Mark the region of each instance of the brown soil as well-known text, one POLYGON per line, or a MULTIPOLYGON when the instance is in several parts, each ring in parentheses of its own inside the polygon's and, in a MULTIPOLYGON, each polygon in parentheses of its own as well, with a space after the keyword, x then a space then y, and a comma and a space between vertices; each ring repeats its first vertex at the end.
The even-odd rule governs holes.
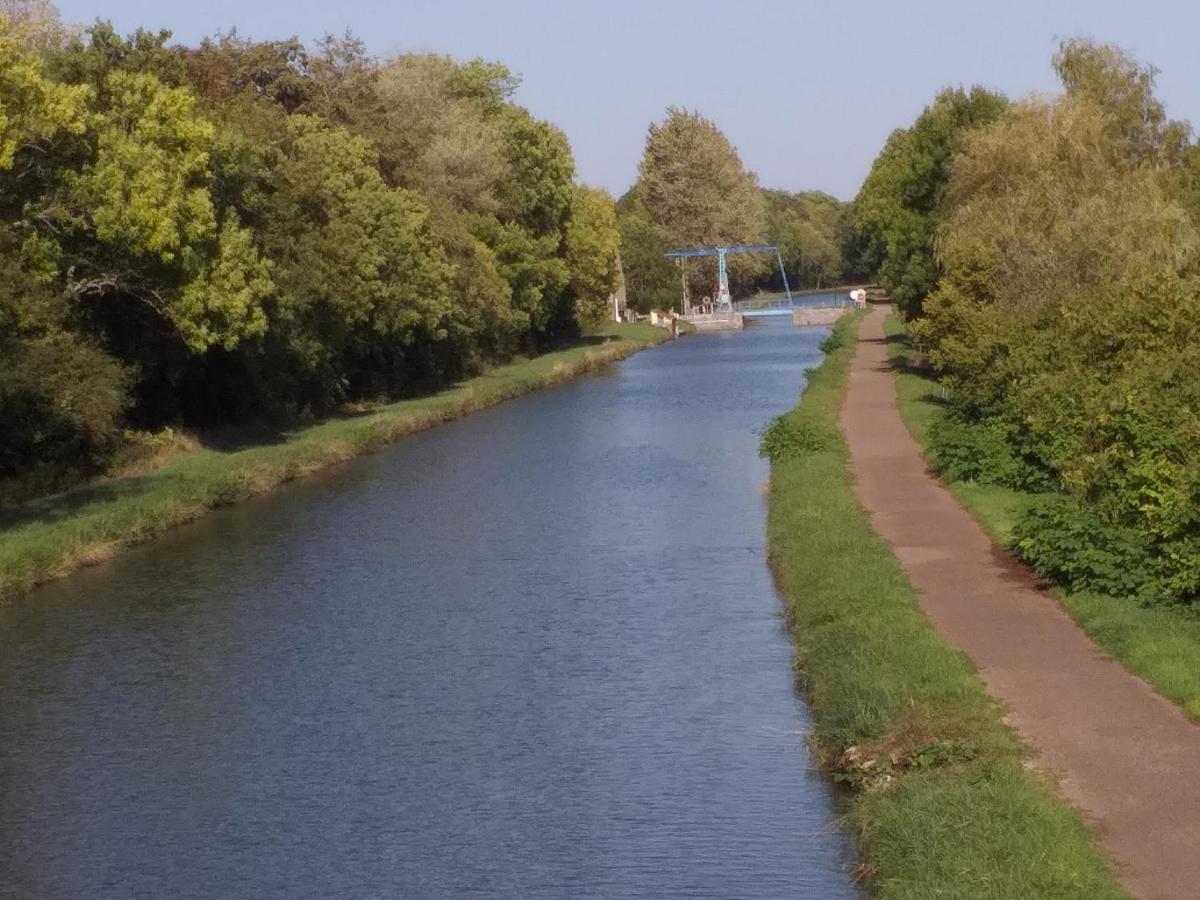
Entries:
POLYGON ((1031 746, 1036 765, 1059 776, 1062 793, 1085 814, 1128 891, 1145 900, 1200 898, 1200 730, 1183 712, 1113 660, 1086 635, 1026 568, 996 546, 928 467, 899 415, 883 329, 886 307, 873 309, 862 326, 840 422, 847 438, 857 495, 878 533, 889 542, 917 590, 922 608, 947 641, 972 658, 990 693, 1008 707, 1009 721, 1031 746))

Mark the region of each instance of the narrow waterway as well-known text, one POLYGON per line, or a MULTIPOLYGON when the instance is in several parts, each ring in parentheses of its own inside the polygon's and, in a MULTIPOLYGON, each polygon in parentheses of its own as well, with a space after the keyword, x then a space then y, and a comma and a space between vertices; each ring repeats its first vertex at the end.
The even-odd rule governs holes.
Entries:
POLYGON ((18 898, 457 897, 854 897, 849 840, 837 830, 834 798, 806 752, 807 710, 793 688, 790 647, 764 556, 765 464, 756 456, 757 433, 771 417, 794 404, 826 330, 795 330, 784 320, 733 334, 694 336, 635 356, 601 374, 511 402, 409 439, 394 448, 171 533, 166 538, 0 608, 0 896, 18 898))

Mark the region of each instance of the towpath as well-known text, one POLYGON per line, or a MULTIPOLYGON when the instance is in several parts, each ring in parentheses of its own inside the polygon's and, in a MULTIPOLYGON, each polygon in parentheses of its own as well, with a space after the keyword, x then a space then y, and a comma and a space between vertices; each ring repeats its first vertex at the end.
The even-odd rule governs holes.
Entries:
POLYGON ((863 321, 841 417, 858 497, 877 531, 890 543, 916 589, 922 609, 947 640, 973 660, 990 693, 1008 708, 1008 720, 1031 746, 1037 766, 1057 774, 1063 794, 1084 813, 1129 892, 1145 900, 1192 900, 1200 895, 1200 727, 1098 647, 1026 569, 995 544, 930 470, 900 417, 883 326, 888 309, 877 306, 863 321))

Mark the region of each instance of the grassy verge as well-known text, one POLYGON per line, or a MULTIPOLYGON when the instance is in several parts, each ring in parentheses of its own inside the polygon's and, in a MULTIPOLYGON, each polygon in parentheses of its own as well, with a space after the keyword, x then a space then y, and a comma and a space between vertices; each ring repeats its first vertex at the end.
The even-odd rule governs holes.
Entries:
MULTIPOLYGON (((1058 593, 1065 608, 1099 645, 1152 685, 1157 692, 1183 707, 1190 717, 1200 722, 1200 617, 1181 610, 1165 607, 1147 608, 1129 599, 1101 595, 1058 593)), ((923 448, 929 447, 929 426, 937 412, 939 384, 910 365, 913 355, 900 321, 893 317, 886 323, 890 353, 895 368, 900 411, 911 433, 923 448)), ((1037 499, 1037 495, 1004 487, 959 481, 947 483, 960 502, 999 543, 1009 544, 1015 519, 1037 499)))
POLYGON ((885 898, 1124 898, 1076 813, 1025 765, 1022 744, 1001 721, 1001 710, 989 699, 969 662, 944 642, 918 608, 914 591, 888 545, 876 535, 854 496, 847 468, 847 449, 836 423, 860 315, 839 323, 826 361, 812 374, 800 405, 769 430, 763 445, 772 455, 768 526, 769 551, 795 640, 797 674, 809 697, 815 718, 813 740, 825 764, 854 790, 849 815, 861 842, 863 876, 877 896, 885 898))
POLYGON ((38 584, 110 558, 123 547, 149 539, 174 526, 195 519, 211 509, 232 504, 357 455, 372 452, 404 436, 550 384, 561 382, 666 339, 666 332, 648 325, 615 325, 594 336, 605 340, 504 365, 438 394, 375 406, 282 435, 278 441, 231 451, 199 449, 181 453, 157 470, 138 476, 95 481, 58 494, 4 510, 0 540, 0 601, 22 594, 38 584))

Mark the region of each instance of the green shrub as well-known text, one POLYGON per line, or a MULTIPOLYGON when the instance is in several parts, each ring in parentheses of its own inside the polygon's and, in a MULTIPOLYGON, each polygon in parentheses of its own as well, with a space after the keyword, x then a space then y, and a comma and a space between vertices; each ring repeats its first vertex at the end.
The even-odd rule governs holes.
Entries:
POLYGON ((823 354, 828 355, 839 349, 847 345, 849 338, 847 330, 843 328, 839 328, 835 327, 819 344, 819 348, 823 354))
POLYGON ((776 417, 762 434, 759 451, 760 456, 774 462, 803 454, 823 451, 833 446, 837 438, 832 429, 792 414, 776 417))
POLYGON ((1074 592, 1088 591, 1121 597, 1128 596, 1150 597, 1159 592, 1156 565, 1149 543, 1133 529, 1106 523, 1072 499, 1065 497, 1052 497, 1034 505, 1019 518, 1014 529, 1013 550, 1043 577, 1074 592))
POLYGON ((60 333, 43 338, 15 341, 0 349, 0 478, 10 478, 44 466, 92 471, 100 468, 119 440, 119 422, 128 400, 129 374, 119 363, 100 350, 71 335, 60 333))
POLYGON ((930 462, 948 480, 991 484, 1023 490, 1045 491, 1053 485, 1051 475, 1018 451, 1015 430, 1001 421, 994 419, 972 421, 953 409, 947 409, 933 420, 930 431, 930 462))

